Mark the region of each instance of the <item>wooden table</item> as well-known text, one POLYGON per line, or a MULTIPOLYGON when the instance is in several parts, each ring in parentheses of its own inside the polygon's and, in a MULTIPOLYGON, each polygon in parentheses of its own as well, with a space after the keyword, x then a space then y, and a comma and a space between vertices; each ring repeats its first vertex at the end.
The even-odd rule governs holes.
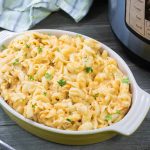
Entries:
MULTIPOLYGON (((108 20, 108 13, 107 4, 106 0, 101 0, 101 4, 97 0, 93 5, 89 13, 81 22, 77 23, 66 14, 64 12, 60 11, 51 15, 44 20, 32 29, 45 29, 43 28, 52 29, 59 29, 73 31, 84 34, 91 37, 96 39, 104 43, 109 46, 121 56, 125 60, 132 71, 137 81, 141 88, 150 93, 150 71, 147 69, 143 69, 134 63, 135 57, 130 57, 127 53, 128 50, 122 45, 120 43, 115 37, 111 30, 108 20)), ((43 140, 25 131, 8 118, 8 117, 0 108, 0 139, 4 141, 12 146, 18 150, 76 150, 132 150, 150 150, 150 111, 146 118, 138 130, 134 134, 129 137, 126 137, 119 135, 105 142, 100 143, 91 145, 83 146, 68 146, 57 144, 43 140)))

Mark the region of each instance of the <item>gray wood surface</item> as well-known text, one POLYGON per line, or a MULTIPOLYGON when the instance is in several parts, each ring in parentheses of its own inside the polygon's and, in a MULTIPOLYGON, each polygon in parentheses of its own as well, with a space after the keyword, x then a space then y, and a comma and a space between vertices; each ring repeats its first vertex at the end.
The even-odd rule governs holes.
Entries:
MULTIPOLYGON (((101 4, 99 4, 98 0, 94 2, 94 3, 90 11, 86 17, 79 23, 75 23, 68 15, 61 11, 54 13, 50 16, 34 27, 33 29, 42 29, 46 28, 51 29, 59 29, 73 31, 84 34, 88 36, 92 37, 108 45, 115 51, 125 60, 132 71, 138 84, 142 88, 146 91, 150 93, 150 71, 147 69, 143 69, 143 67, 139 67, 135 62, 136 57, 130 57, 127 53, 128 49, 121 45, 112 32, 108 21, 107 10, 107 4, 106 0, 101 0, 101 4)), ((138 130, 134 134, 129 137, 126 137, 119 135, 107 141, 100 143, 91 145, 83 146, 67 146, 46 141, 39 138, 25 131, 8 118, 8 117, 0 108, 0 139, 4 141, 12 146, 18 150, 64 150, 98 150, 150 150, 150 111, 147 116, 138 130)))

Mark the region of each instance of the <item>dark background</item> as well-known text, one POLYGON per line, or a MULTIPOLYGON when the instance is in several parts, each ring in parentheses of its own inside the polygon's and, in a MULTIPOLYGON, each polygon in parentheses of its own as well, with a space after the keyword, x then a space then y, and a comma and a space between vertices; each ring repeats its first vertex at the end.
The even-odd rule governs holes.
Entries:
POLYGON ((146 19, 150 21, 150 0, 146 0, 145 15, 146 19))
MULTIPOLYGON (((108 7, 107 9, 108 4, 106 0, 96 0, 91 8, 90 12, 88 14, 81 22, 77 23, 65 13, 61 11, 52 14, 40 23, 31 29, 59 29, 72 31, 84 34, 102 42, 110 47, 120 55, 126 62, 133 73, 137 82, 141 88, 150 93, 150 72, 148 68, 144 67, 144 63, 132 54, 128 54, 129 50, 122 45, 114 35, 111 30, 108 20, 108 7), (142 64, 142 67, 138 66, 142 64)), ((100 143, 91 145, 83 146, 69 146, 57 144, 43 140, 25 131, 8 118, 6 114, 0 109, 0 139, 4 141, 12 146, 18 150, 65 150, 117 150, 150 150, 150 111, 147 116, 138 130, 134 134, 129 137, 124 137, 126 136, 119 135, 107 141, 100 143)))

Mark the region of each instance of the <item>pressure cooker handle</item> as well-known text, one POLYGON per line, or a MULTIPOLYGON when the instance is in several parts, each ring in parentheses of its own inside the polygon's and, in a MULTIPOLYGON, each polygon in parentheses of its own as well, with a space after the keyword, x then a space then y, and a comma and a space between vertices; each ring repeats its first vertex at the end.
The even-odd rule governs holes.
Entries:
POLYGON ((127 115, 122 121, 118 122, 118 123, 114 129, 117 132, 124 135, 130 135, 136 131, 136 130, 140 125, 144 119, 148 112, 150 108, 150 94, 149 94, 140 88, 138 86, 138 89, 135 95, 137 100, 134 102, 133 103, 134 107, 131 107, 130 111, 127 115))

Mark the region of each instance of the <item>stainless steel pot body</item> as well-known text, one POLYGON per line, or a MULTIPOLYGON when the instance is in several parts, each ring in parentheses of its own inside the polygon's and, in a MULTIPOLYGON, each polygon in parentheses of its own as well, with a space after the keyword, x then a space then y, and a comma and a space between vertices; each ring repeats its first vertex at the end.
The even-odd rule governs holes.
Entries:
POLYGON ((109 0, 109 18, 112 29, 116 35, 124 45, 137 55, 150 62, 150 0, 109 0))

